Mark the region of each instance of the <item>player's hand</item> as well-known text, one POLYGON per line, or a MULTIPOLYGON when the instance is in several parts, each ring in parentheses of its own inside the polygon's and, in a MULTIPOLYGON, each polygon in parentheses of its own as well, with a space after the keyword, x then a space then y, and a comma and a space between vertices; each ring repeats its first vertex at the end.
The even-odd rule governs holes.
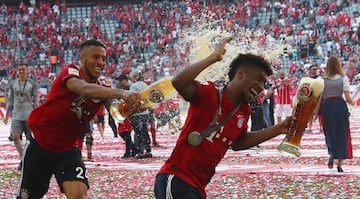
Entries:
POLYGON ((217 61, 221 61, 223 59, 223 55, 224 55, 226 51, 225 46, 228 42, 232 40, 234 38, 231 36, 229 37, 223 38, 217 45, 213 53, 214 57, 215 55, 217 59, 217 61))
POLYGON ((287 134, 289 131, 289 129, 292 123, 295 119, 295 117, 291 116, 289 117, 288 117, 280 123, 278 125, 279 131, 283 134, 287 134))
POLYGON ((6 126, 8 122, 8 118, 4 118, 3 121, 5 125, 6 123, 6 126))
POLYGON ((125 101, 125 103, 131 105, 129 106, 132 111, 136 111, 141 110, 142 100, 142 98, 140 94, 136 92, 125 90, 124 89, 121 99, 125 101))

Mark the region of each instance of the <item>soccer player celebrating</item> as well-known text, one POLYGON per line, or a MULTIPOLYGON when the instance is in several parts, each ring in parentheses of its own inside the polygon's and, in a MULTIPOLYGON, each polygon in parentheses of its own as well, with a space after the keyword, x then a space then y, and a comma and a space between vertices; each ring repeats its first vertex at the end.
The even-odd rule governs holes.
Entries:
POLYGON ((250 54, 241 54, 230 63, 229 80, 224 86, 218 89, 214 83, 209 81, 205 85, 195 80, 198 74, 212 64, 223 59, 226 43, 230 41, 233 37, 228 37, 220 41, 213 53, 204 59, 187 67, 173 78, 172 83, 181 96, 186 100, 190 102, 190 105, 187 118, 172 153, 160 170, 157 175, 154 190, 157 199, 174 198, 180 198, 195 199, 206 198, 205 187, 209 183, 215 172, 215 168, 224 156, 229 147, 235 151, 249 148, 276 136, 282 133, 287 133, 292 118, 288 118, 281 123, 271 127, 258 131, 247 133, 248 128, 247 124, 251 110, 248 102, 256 97, 263 89, 268 76, 272 74, 272 70, 268 62, 259 56, 250 54), (197 132, 200 132, 200 136, 205 138, 199 143, 194 142, 189 136, 197 132), (211 130, 208 131, 209 124, 211 130))
POLYGON ((87 198, 88 183, 87 172, 83 163, 80 150, 77 145, 79 139, 86 130, 90 121, 94 116, 100 105, 105 104, 109 107, 111 99, 123 99, 127 103, 132 104, 134 110, 140 109, 140 94, 121 89, 113 89, 98 85, 97 80, 102 73, 105 66, 106 54, 105 46, 102 42, 95 40, 87 40, 80 45, 80 67, 73 64, 63 68, 55 80, 47 97, 47 101, 32 112, 28 120, 28 124, 32 131, 34 136, 30 138, 30 142, 24 152, 23 165, 23 172, 19 191, 18 198, 42 198, 46 193, 48 189, 51 176, 54 174, 62 192, 69 198, 87 198))

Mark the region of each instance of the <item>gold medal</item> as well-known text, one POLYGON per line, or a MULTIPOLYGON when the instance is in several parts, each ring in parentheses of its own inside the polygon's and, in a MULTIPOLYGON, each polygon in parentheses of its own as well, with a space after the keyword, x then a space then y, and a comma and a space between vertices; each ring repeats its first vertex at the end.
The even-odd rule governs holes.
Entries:
POLYGON ((195 131, 191 132, 188 136, 188 140, 187 138, 189 144, 193 146, 197 146, 201 144, 203 138, 201 136, 199 132, 195 131))

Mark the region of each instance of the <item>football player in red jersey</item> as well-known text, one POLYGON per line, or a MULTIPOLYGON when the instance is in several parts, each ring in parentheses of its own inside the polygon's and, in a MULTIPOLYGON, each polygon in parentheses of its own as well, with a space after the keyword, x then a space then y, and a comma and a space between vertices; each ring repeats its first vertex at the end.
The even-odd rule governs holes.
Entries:
POLYGON ((173 85, 182 97, 186 100, 190 102, 187 118, 172 153, 160 170, 157 175, 154 190, 157 199, 173 198, 175 199, 180 198, 195 199, 206 198, 205 187, 209 183, 215 172, 215 168, 222 159, 229 148, 236 151, 249 148, 274 137, 282 133, 287 133, 292 117, 288 118, 281 123, 265 129, 249 133, 247 124, 251 110, 248 102, 256 97, 263 89, 268 76, 272 74, 272 69, 267 61, 260 56, 249 54, 241 54, 231 62, 228 74, 229 80, 224 87, 217 88, 213 82, 201 83, 195 80, 199 73, 214 63, 222 60, 225 52, 225 46, 233 37, 228 37, 220 41, 213 53, 204 59, 187 67, 175 76, 172 81, 173 85), (197 145, 192 144, 188 136, 195 132, 200 132, 208 135, 197 145), (217 130, 206 131, 210 124, 217 126, 217 130), (222 126, 218 126, 217 123, 223 123, 223 121, 228 121, 222 126))
POLYGON ((86 198, 89 186, 86 169, 82 159, 80 150, 77 145, 78 140, 86 130, 90 120, 93 118, 100 105, 104 104, 108 107, 110 103, 111 99, 123 99, 128 103, 133 105, 133 109, 137 111, 140 107, 140 94, 121 89, 114 89, 105 87, 98 84, 97 80, 104 70, 106 57, 105 45, 101 42, 97 40, 87 40, 80 45, 80 66, 73 64, 63 68, 55 80, 49 93, 46 102, 33 111, 29 117, 28 124, 34 134, 24 152, 23 163, 23 173, 20 181, 21 183, 18 193, 17 198, 42 198, 48 190, 50 178, 54 174, 62 192, 69 198, 86 198))

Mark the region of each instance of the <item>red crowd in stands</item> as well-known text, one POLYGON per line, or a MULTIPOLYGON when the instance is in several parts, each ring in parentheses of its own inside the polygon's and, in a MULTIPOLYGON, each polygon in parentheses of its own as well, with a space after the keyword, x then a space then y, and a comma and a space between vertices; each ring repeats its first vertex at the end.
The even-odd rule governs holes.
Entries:
POLYGON ((63 1, 59 0, 52 3, 45 1, 39 1, 35 9, 22 3, 18 7, 8 6, 3 3, 0 7, 1 16, 0 37, 0 57, 1 63, 0 74, 2 78, 15 78, 14 67, 19 60, 26 61, 32 67, 30 75, 40 81, 51 81, 52 73, 59 72, 53 69, 49 60, 51 56, 56 55, 56 65, 61 68, 70 62, 76 62, 78 55, 77 48, 79 43, 89 38, 99 38, 107 45, 108 65, 104 75, 115 78, 122 73, 128 74, 134 67, 140 67, 144 72, 145 78, 152 81, 162 76, 173 74, 178 68, 187 64, 189 49, 181 53, 177 52, 174 45, 185 30, 196 25, 191 17, 202 13, 208 15, 210 20, 220 20, 219 27, 235 34, 237 25, 244 26, 252 30, 261 30, 277 39, 284 37, 292 37, 292 49, 284 52, 283 60, 278 67, 289 70, 291 75, 299 77, 304 75, 306 65, 316 63, 320 66, 325 62, 328 56, 336 54, 341 57, 351 79, 357 72, 359 68, 359 30, 360 16, 358 10, 359 4, 356 0, 332 1, 323 0, 317 1, 283 1, 247 0, 243 2, 227 1, 220 4, 215 0, 207 4, 198 0, 168 1, 160 2, 144 1, 140 4, 112 4, 102 3, 91 7, 88 15, 77 18, 71 15, 76 11, 63 1), (101 27, 108 22, 114 29, 105 29, 101 27))

